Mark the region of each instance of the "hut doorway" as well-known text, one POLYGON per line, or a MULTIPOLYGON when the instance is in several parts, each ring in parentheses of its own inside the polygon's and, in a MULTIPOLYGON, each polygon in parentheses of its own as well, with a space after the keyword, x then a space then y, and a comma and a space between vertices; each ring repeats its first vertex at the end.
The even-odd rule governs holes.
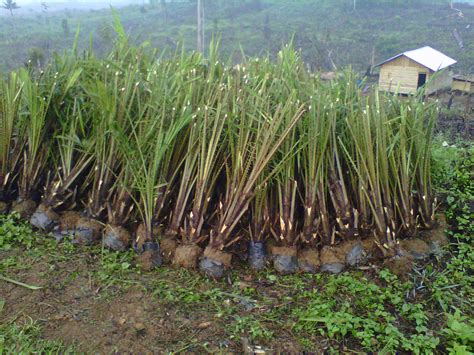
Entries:
POLYGON ((417 88, 419 88, 423 86, 426 82, 426 80, 427 74, 425 73, 419 73, 418 76, 418 81, 417 88))

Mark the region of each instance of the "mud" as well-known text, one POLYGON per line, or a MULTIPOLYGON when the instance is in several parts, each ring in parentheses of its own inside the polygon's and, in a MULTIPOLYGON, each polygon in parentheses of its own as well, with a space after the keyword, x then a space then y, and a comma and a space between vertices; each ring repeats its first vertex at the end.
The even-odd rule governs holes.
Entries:
MULTIPOLYGON (((42 286, 41 290, 33 291, 13 284, 0 281, 0 300, 5 301, 0 317, 0 324, 40 322, 41 338, 60 341, 67 345, 75 345, 78 353, 129 353, 133 354, 158 353, 241 353, 245 338, 236 337, 228 332, 230 318, 222 316, 222 309, 233 305, 231 319, 249 316, 249 312, 265 317, 266 312, 273 307, 280 307, 294 296, 295 288, 283 287, 243 268, 233 273, 228 282, 215 283, 206 281, 198 275, 171 268, 163 268, 153 273, 141 273, 131 270, 129 274, 105 281, 100 277, 104 272, 99 248, 78 248, 65 258, 61 251, 56 252, 49 249, 39 256, 36 250, 32 255, 23 249, 8 251, 0 250, 0 260, 11 257, 21 259, 21 266, 14 266, 8 270, 8 277, 31 285, 42 286), (240 290, 254 289, 256 301, 247 298, 246 293, 238 294, 237 284, 240 290), (204 296, 208 290, 213 294, 217 289, 226 293, 213 300, 204 296), (188 295, 198 295, 194 300, 188 301, 188 295)), ((262 321, 265 326, 276 335, 273 339, 258 343, 268 349, 267 353, 301 353, 305 350, 299 345, 300 336, 280 325, 293 321, 290 314, 282 322, 262 321)), ((383 265, 402 278, 406 278, 413 268, 415 259, 406 253, 385 260, 383 265)), ((217 279, 226 275, 223 261, 230 265, 231 255, 211 249, 205 255, 218 257, 221 262, 205 258, 217 279)), ((344 258, 335 248, 325 248, 320 261, 340 263, 344 258)), ((149 270, 153 269, 157 245, 143 247, 149 250, 140 255, 149 270)), ((316 290, 323 286, 317 278, 303 276, 306 290, 316 290)), ((323 354, 328 351, 328 342, 314 351, 323 354)), ((317 252, 308 258, 300 252, 298 258, 316 261, 317 252)), ((316 337, 309 340, 318 346, 327 339, 316 337)), ((375 275, 372 269, 364 272, 369 278, 375 275)), ((336 341, 330 344, 333 349, 337 349, 340 343, 336 341)), ((293 251, 283 251, 288 256, 294 255, 293 251)), ((352 346, 350 351, 364 350, 352 346)), ((444 264, 437 265, 441 270, 444 264)), ((72 223, 66 226, 74 227, 72 223)))
POLYGON ((377 245, 374 238, 368 237, 370 238, 363 239, 361 242, 363 248, 366 255, 368 259, 374 258, 376 255, 380 253, 377 245))
POLYGON ((421 234, 423 239, 428 245, 431 253, 437 256, 440 256, 444 254, 450 243, 445 231, 449 228, 444 214, 438 215, 436 227, 434 229, 425 231, 421 234))
MULTIPOLYGON (((59 341, 68 346, 74 345, 76 354, 117 354, 218 353, 242 353, 242 340, 238 337, 229 337, 229 318, 219 316, 220 306, 226 306, 219 301, 211 303, 207 297, 190 304, 176 298, 168 299, 160 296, 164 291, 174 295, 184 287, 200 294, 216 288, 216 284, 203 281, 198 283, 199 291, 190 286, 199 276, 168 268, 152 273, 132 273, 125 278, 131 283, 118 284, 106 287, 95 275, 100 269, 100 260, 84 252, 56 260, 50 256, 28 258, 22 251, 21 256, 31 269, 9 270, 9 276, 26 283, 43 287, 40 291, 35 291, 0 281, 0 298, 6 302, 0 315, 0 325, 15 321, 19 325, 36 321, 41 325, 40 335, 42 339, 59 341)), ((288 332, 282 331, 280 326, 272 321, 264 325, 279 335, 274 339, 256 343, 270 349, 277 349, 286 353, 299 353, 303 350, 299 345, 297 337, 288 332)), ((265 286, 259 286, 259 281, 248 281, 249 285, 272 299, 274 290, 265 286)), ((236 300, 231 299, 232 305, 238 306, 235 316, 246 316, 250 312, 236 300)), ((223 282, 218 284, 221 291, 234 292, 232 287, 223 282)), ((262 312, 257 308, 252 312, 262 312)), ((0 250, 0 259, 4 256, 0 250)))
POLYGON ((148 272, 152 270, 157 267, 160 267, 162 264, 161 260, 158 256, 157 258, 156 252, 150 251, 144 251, 144 252, 136 256, 135 260, 138 267, 143 271, 148 272))

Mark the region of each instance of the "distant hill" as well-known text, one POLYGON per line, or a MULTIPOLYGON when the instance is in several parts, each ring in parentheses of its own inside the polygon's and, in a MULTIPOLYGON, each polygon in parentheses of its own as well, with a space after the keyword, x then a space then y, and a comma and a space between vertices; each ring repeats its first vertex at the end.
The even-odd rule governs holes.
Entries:
MULTIPOLYGON (((437 0, 357 0, 355 11, 353 0, 206 0, 206 39, 208 43, 213 35, 221 37, 223 57, 233 53, 235 62, 239 60, 241 46, 247 54, 255 55, 268 52, 274 56, 282 44, 288 42, 293 36, 296 47, 301 49, 305 60, 312 69, 331 70, 350 65, 363 73, 372 62, 376 63, 402 51, 425 45, 429 45, 458 60, 457 70, 464 72, 474 71, 474 5, 456 3, 454 11, 450 8, 449 1, 437 0), (465 47, 460 48, 453 35, 455 31, 465 47)), ((39 62, 44 61, 52 52, 71 47, 77 25, 81 26, 80 47, 88 47, 91 37, 93 48, 102 53, 110 47, 114 37, 111 12, 107 9, 90 10, 66 8, 58 10, 55 3, 46 9, 15 11, 15 28, 10 17, 3 16, 0 20, 0 69, 4 71, 17 67, 29 58, 39 62)), ((175 49, 181 41, 189 50, 195 46, 195 4, 191 1, 180 1, 163 3, 159 0, 154 0, 152 4, 126 6, 119 9, 122 21, 132 40, 136 42, 149 41, 152 47, 175 49)))

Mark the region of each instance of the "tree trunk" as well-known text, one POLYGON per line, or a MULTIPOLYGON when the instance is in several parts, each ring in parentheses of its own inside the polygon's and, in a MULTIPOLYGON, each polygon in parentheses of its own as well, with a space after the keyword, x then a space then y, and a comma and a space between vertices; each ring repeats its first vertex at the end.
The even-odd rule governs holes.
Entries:
POLYGON ((16 25, 14 17, 12 8, 9 9, 11 15, 13 27, 14 31, 16 31, 16 25))
POLYGON ((202 4, 203 0, 197 0, 197 51, 203 53, 204 49, 203 26, 203 11, 202 4))

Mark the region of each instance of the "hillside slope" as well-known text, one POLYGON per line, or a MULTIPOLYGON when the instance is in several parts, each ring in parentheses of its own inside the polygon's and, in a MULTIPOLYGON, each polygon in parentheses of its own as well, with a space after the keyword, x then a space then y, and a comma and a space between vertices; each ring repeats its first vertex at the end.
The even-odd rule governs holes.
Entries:
MULTIPOLYGON (((474 7, 466 4, 455 4, 461 12, 451 10, 447 4, 433 4, 428 1, 411 1, 417 5, 411 5, 395 0, 375 1, 360 1, 355 12, 350 0, 264 0, 237 1, 207 0, 206 5, 206 39, 208 43, 213 35, 221 36, 223 55, 234 53, 234 60, 238 60, 241 46, 247 54, 253 55, 268 52, 274 55, 283 43, 288 42, 294 34, 295 45, 302 50, 304 59, 313 69, 332 70, 334 66, 341 67, 351 65, 359 71, 365 71, 372 60, 376 63, 401 51, 427 45, 438 49, 458 60, 457 70, 465 72, 474 70, 474 7), (456 29, 464 43, 464 49, 460 49, 452 34, 456 29)), ((39 63, 54 51, 59 51, 72 46, 75 31, 79 23, 81 28, 80 45, 83 49, 93 42, 94 49, 100 52, 109 48, 114 36, 111 10, 74 10, 33 12, 29 15, 25 9, 16 18, 14 27, 11 18, 2 17, 0 23, 0 52, 2 56, 0 71, 16 68, 29 58, 39 63)), ((149 40, 152 46, 174 48, 181 42, 188 48, 195 48, 195 4, 187 2, 173 2, 165 6, 157 5, 130 6, 119 9, 120 16, 132 40, 140 42, 149 40)))

